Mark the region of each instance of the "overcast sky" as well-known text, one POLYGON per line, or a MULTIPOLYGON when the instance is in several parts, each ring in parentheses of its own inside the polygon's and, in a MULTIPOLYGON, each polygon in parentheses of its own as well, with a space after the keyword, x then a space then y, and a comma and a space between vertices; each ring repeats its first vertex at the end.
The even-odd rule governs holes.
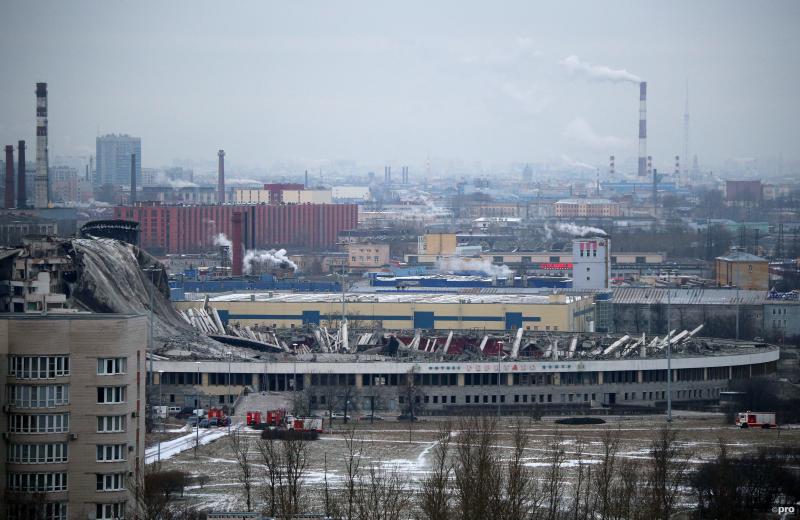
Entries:
POLYGON ((401 161, 415 165, 429 156, 495 163, 563 158, 601 165, 612 152, 622 159, 635 157, 639 107, 635 76, 648 80, 649 150, 659 165, 682 151, 685 85, 690 82, 691 150, 707 163, 733 157, 777 156, 798 159, 800 52, 800 2, 639 2, 463 2, 335 2, 167 2, 5 1, 0 18, 0 145, 35 136, 34 82, 49 83, 51 154, 93 154, 96 133, 127 133, 142 137, 143 166, 162 166, 177 158, 214 160, 217 148, 225 148, 231 162, 267 166, 277 160, 352 159, 362 162, 401 161))

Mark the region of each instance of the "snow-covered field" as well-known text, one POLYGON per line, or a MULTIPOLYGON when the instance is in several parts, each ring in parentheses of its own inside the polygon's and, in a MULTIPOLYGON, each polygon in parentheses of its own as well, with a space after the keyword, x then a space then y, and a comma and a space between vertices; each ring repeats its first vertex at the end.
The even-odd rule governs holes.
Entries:
MULTIPOLYGON (((662 417, 622 417, 609 419, 608 425, 576 426, 559 426, 550 421, 523 423, 529 439, 524 464, 533 468, 544 468, 548 462, 548 444, 557 436, 562 436, 566 457, 564 467, 568 470, 577 466, 580 459, 590 464, 598 462, 602 446, 601 437, 607 429, 618 430, 621 438, 620 457, 641 460, 649 457, 649 446, 660 426, 665 423, 662 417), (581 452, 577 449, 579 444, 583 445, 581 452)), ((207 475, 210 481, 202 487, 196 486, 187 490, 186 495, 202 509, 234 509, 241 506, 243 499, 237 479, 238 470, 225 427, 217 430, 201 430, 201 440, 196 459, 193 451, 195 440, 188 435, 162 444, 162 469, 177 469, 195 475, 207 475)), ((442 420, 430 420, 411 425, 387 420, 379 424, 355 424, 357 436, 363 447, 360 464, 363 469, 373 466, 387 472, 395 471, 406 480, 409 488, 415 487, 430 471, 431 457, 442 420)), ((723 424, 720 416, 690 416, 677 419, 673 426, 679 430, 679 442, 691 465, 714 458, 720 441, 726 444, 731 455, 768 446, 794 445, 800 442, 800 430, 795 428, 776 430, 742 430, 723 424)), ((334 489, 343 484, 346 444, 342 426, 337 424, 334 433, 321 435, 319 441, 309 442, 309 458, 305 481, 310 491, 319 492, 325 481, 334 489)), ((498 421, 496 442, 501 454, 510 449, 515 418, 503 418, 498 421)), ((260 432, 243 427, 242 431, 254 444, 260 437, 260 432)), ((263 467, 255 450, 252 457, 257 467, 257 478, 263 479, 263 467)), ((452 431, 452 443, 458 442, 458 431, 452 431)), ((149 463, 153 454, 152 448, 147 451, 149 463)))

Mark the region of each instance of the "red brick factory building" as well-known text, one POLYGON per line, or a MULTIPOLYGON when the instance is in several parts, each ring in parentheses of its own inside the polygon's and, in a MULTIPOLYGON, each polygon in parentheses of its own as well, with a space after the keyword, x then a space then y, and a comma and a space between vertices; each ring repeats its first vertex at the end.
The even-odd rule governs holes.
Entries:
POLYGON ((243 243, 247 249, 270 248, 283 245, 313 249, 322 249, 335 245, 339 232, 358 227, 358 206, 354 204, 286 204, 166 206, 155 203, 143 203, 134 207, 126 206, 115 206, 114 218, 140 222, 139 242, 141 247, 155 254, 196 253, 211 250, 214 246, 214 237, 220 232, 232 238, 232 217, 234 213, 242 213, 243 243))

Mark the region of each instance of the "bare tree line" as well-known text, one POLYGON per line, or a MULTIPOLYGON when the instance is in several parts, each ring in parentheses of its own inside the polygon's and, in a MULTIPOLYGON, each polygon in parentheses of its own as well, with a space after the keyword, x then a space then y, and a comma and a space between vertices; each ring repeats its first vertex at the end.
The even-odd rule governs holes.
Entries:
MULTIPOLYGON (((761 453, 758 458, 731 459, 721 442, 718 460, 692 468, 688 461, 692 456, 674 429, 668 426, 656 430, 645 452, 623 453, 621 430, 609 427, 593 438, 580 436, 568 439, 557 429, 543 440, 529 436, 524 423, 514 423, 511 430, 499 430, 495 418, 467 418, 454 423, 442 423, 427 453, 426 475, 420 482, 367 456, 364 439, 351 429, 340 433, 344 448, 332 456, 326 453, 323 485, 312 486, 306 482, 309 476, 309 442, 299 437, 278 440, 271 437, 256 439, 236 431, 230 443, 237 462, 237 485, 243 506, 276 518, 287 519, 302 514, 315 514, 336 520, 401 519, 430 520, 479 520, 490 518, 505 520, 666 520, 680 513, 699 518, 720 518, 707 513, 733 512, 737 506, 754 512, 797 493, 799 478, 786 469, 770 471, 770 465, 775 461, 797 465, 797 453, 790 457, 761 453), (741 469, 758 468, 757 474, 742 476, 741 469), (328 472, 329 459, 336 462, 337 473, 328 472)), ((162 518, 191 518, 166 515, 162 518)))

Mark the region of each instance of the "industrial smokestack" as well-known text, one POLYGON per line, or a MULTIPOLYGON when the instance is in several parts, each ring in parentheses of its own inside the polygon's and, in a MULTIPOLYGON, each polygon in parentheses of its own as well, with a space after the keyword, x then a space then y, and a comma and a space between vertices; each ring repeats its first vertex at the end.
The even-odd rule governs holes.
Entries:
POLYGON ((48 141, 47 100, 47 83, 36 83, 36 108, 37 124, 36 173, 34 179, 34 186, 35 190, 34 203, 36 208, 47 208, 50 200, 49 193, 48 141))
POLYGON ((638 177, 646 176, 648 172, 647 163, 647 147, 646 140, 647 136, 646 127, 646 98, 647 82, 640 82, 640 105, 639 128, 639 145, 638 168, 638 177))
POLYGON ((612 155, 609 158, 609 179, 613 179, 615 175, 615 157, 616 156, 612 155))
POLYGON ((676 155, 675 158, 675 164, 674 175, 676 179, 678 179, 680 175, 681 170, 680 167, 680 156, 676 155))
POLYGON ((219 204, 225 204, 225 187, 224 166, 224 162, 225 152, 221 148, 218 152, 218 193, 217 195, 219 204))
POLYGON ((24 140, 18 140, 18 169, 17 176, 18 174, 17 191, 17 208, 21 209, 25 209, 27 206, 26 179, 26 166, 25 153, 26 145, 24 140))
POLYGON ((304 184, 304 188, 307 189, 309 188, 309 183, 308 170, 305 170, 304 184))
POLYGON ((6 168, 5 179, 5 194, 4 201, 6 209, 12 209, 14 206, 15 191, 14 190, 14 172, 13 149, 13 145, 5 145, 5 164, 6 168))
POLYGON ((136 192, 137 188, 136 181, 136 154, 131 154, 131 167, 130 190, 130 205, 135 207, 136 201, 136 192))
POLYGON ((232 214, 232 265, 231 267, 233 276, 241 276, 243 268, 242 226, 242 215, 239 211, 232 214))
POLYGON ((652 161, 652 156, 647 156, 646 169, 646 170, 648 176, 653 172, 652 161))

